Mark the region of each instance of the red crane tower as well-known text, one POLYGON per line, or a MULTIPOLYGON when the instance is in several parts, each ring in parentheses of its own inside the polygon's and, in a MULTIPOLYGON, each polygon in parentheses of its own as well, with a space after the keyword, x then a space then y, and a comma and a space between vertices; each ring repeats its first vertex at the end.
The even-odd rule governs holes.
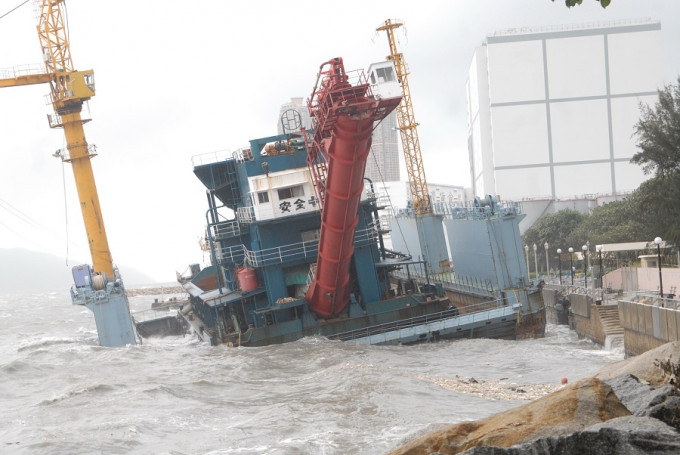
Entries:
POLYGON ((359 83, 354 86, 350 84, 342 59, 338 57, 322 63, 315 87, 308 102, 309 111, 316 127, 310 144, 305 136, 308 159, 321 209, 321 223, 318 258, 314 279, 306 295, 311 310, 323 317, 331 317, 340 313, 349 303, 349 291, 350 265, 354 248, 353 244, 366 163, 370 149, 375 121, 381 120, 400 104, 401 97, 375 99, 364 75, 360 73, 359 83))

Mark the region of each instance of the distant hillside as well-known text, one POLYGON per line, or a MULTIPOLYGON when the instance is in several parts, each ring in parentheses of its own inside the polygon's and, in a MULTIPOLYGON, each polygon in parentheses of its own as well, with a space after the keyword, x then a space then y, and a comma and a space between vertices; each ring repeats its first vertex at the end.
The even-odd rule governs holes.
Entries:
MULTIPOLYGON (((75 265, 90 262, 86 261, 70 260, 67 267, 65 259, 50 254, 21 249, 0 249, 0 292, 20 292, 43 291, 53 291, 61 289, 69 289, 72 283, 71 268, 75 265)), ((143 284, 153 284, 154 280, 140 272, 125 266, 120 266, 121 271, 126 287, 143 284)))

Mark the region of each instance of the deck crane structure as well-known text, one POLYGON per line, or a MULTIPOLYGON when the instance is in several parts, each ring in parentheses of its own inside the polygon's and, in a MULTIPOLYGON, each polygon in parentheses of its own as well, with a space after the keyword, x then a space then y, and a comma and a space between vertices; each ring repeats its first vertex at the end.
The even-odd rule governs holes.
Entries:
POLYGON ((83 124, 88 121, 81 118, 82 104, 95 95, 94 74, 92 70, 76 71, 72 61, 65 20, 64 0, 41 0, 39 6, 39 22, 37 28, 45 69, 25 72, 14 71, 12 77, 0 79, 0 87, 8 87, 50 83, 50 100, 55 112, 47 116, 50 128, 63 128, 68 150, 57 152, 56 156, 72 165, 73 172, 92 259, 93 266, 86 265, 73 267, 74 285, 71 292, 73 303, 88 306, 94 313, 101 345, 112 347, 135 344, 135 336, 127 298, 121 279, 113 264, 106 234, 90 159, 96 155, 94 147, 87 144, 83 124))
POLYGON ((402 100, 396 111, 403 151, 405 158, 410 190, 415 214, 420 215, 430 213, 432 209, 420 146, 417 128, 418 124, 415 117, 408 80, 408 70, 402 53, 398 52, 396 43, 395 30, 404 24, 401 22, 387 19, 383 25, 377 28, 377 31, 385 31, 387 35, 391 54, 386 58, 394 63, 397 79, 402 89, 402 100))
POLYGON ((396 111, 403 151, 405 159, 411 198, 420 245, 420 252, 427 263, 431 271, 436 272, 447 271, 449 267, 448 257, 444 254, 446 250, 442 219, 432 213, 432 204, 426 179, 417 128, 408 79, 409 72, 402 53, 398 51, 395 30, 403 26, 403 22, 391 19, 387 19, 376 31, 385 31, 388 38, 390 53, 386 58, 394 64, 398 83, 402 92, 402 100, 396 111))

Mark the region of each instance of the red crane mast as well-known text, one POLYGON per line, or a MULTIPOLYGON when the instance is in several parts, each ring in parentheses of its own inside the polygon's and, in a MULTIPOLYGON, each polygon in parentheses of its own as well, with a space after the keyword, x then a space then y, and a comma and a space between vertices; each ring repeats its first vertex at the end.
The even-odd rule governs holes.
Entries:
POLYGON ((305 139, 308 155, 308 159, 321 209, 321 228, 316 272, 306 296, 311 310, 323 317, 331 317, 339 314, 349 303, 349 271, 354 248, 353 244, 366 163, 370 149, 375 121, 381 120, 400 104, 401 97, 378 99, 374 97, 364 75, 360 73, 359 82, 354 86, 350 84, 342 59, 338 57, 330 60, 321 65, 316 85, 308 102, 308 107, 315 127, 311 144, 305 139))

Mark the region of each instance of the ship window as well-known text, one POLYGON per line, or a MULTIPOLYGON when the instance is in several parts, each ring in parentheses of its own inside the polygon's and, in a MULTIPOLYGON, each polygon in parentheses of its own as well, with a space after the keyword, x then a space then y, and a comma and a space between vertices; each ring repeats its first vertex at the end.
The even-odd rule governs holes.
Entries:
POLYGON ((259 204, 268 203, 269 201, 269 196, 267 191, 262 191, 264 192, 258 192, 257 194, 258 202, 259 204))
POLYGON ((395 80, 394 73, 392 67, 387 67, 385 68, 377 68, 376 71, 376 75, 378 76, 379 82, 386 82, 393 81, 395 80))
POLYGON ((279 200, 287 199, 304 196, 304 190, 301 184, 295 186, 278 189, 278 196, 279 200))
POLYGON ((375 73, 371 73, 371 83, 374 84, 376 83, 375 73))

